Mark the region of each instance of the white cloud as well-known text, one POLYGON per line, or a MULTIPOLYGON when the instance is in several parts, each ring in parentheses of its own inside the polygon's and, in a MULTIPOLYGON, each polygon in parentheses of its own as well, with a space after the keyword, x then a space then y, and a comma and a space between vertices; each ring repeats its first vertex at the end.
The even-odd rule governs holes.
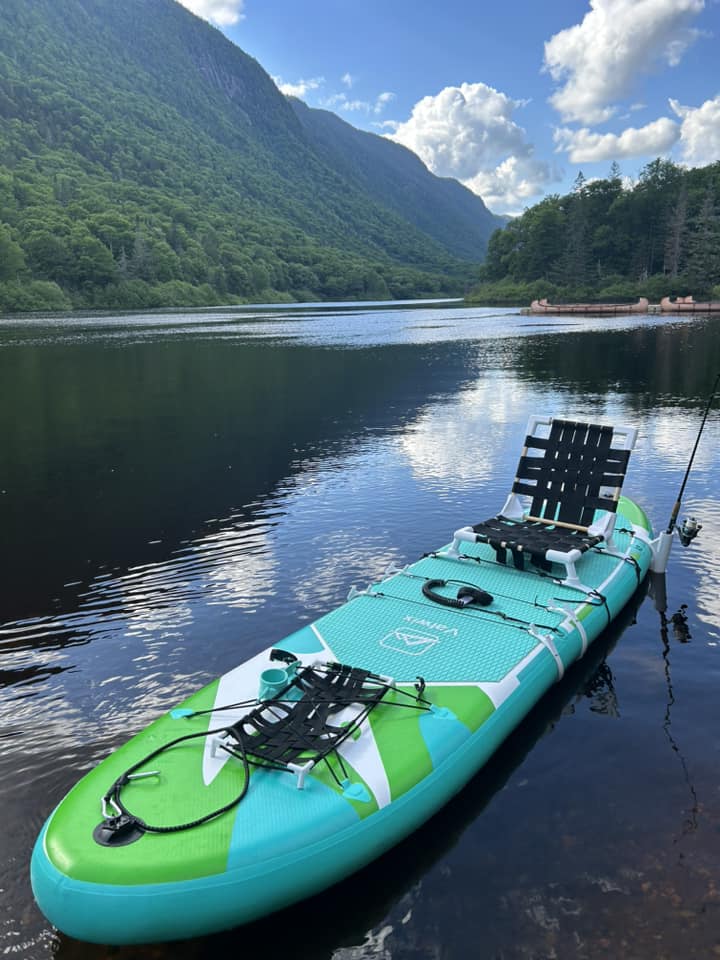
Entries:
POLYGON ((682 152, 682 160, 690 166, 700 166, 709 164, 720 160, 720 94, 713 99, 705 101, 699 108, 692 108, 683 106, 671 98, 670 103, 673 110, 682 121, 680 141, 682 152))
POLYGON ((377 98, 373 110, 374 114, 379 114, 391 101, 395 99, 395 94, 391 92, 382 92, 377 98))
POLYGON ((625 113, 619 115, 619 119, 626 120, 630 118, 633 113, 647 109, 647 104, 641 102, 637 102, 630 105, 625 113))
POLYGON ((553 138, 559 150, 568 151, 570 161, 574 163, 594 162, 629 157, 656 155, 664 153, 674 145, 680 136, 680 127, 676 122, 668 118, 661 118, 640 128, 629 127, 619 134, 609 133, 602 134, 592 132, 587 128, 576 130, 565 128, 556 129, 553 138))
POLYGON ((415 105, 409 120, 397 124, 395 131, 387 136, 414 151, 435 175, 457 178, 475 192, 479 193, 491 208, 498 212, 517 212, 532 197, 542 193, 544 186, 555 177, 547 164, 536 159, 524 129, 513 120, 513 111, 526 104, 482 83, 464 83, 458 87, 447 87, 435 96, 426 96, 415 105))
POLYGON ((180 0, 181 4, 198 16, 219 26, 231 26, 243 19, 245 15, 243 9, 245 0, 180 0))
POLYGON ((474 175, 481 167, 486 169, 507 155, 526 151, 525 131, 511 119, 518 104, 508 96, 482 83, 464 83, 459 87, 446 87, 435 96, 427 96, 414 105, 410 119, 398 125, 393 138, 415 152, 437 174, 465 179, 474 175))
POLYGON ((347 71, 341 78, 341 82, 349 89, 353 86, 355 78, 347 71))
POLYGON ((322 107, 335 109, 350 112, 357 112, 359 111, 367 113, 371 112, 371 104, 367 101, 356 99, 349 99, 345 93, 338 93, 323 99, 320 103, 322 107))
POLYGON ((527 158, 512 156, 505 159, 492 170, 479 172, 472 177, 463 181, 464 185, 480 196, 492 211, 500 214, 519 215, 527 204, 535 201, 548 182, 561 179, 561 173, 550 168, 549 164, 531 157, 527 158))
POLYGON ((280 91, 287 96, 292 96, 300 98, 305 97, 308 92, 319 88, 324 82, 324 77, 319 77, 305 80, 301 79, 294 83, 289 83, 283 82, 282 78, 274 75, 273 80, 280 91))
POLYGON ((343 91, 326 98, 320 101, 320 106, 336 110, 347 112, 358 112, 379 115, 391 101, 395 98, 395 94, 391 92, 384 92, 378 95, 374 102, 358 99, 350 99, 343 91))
POLYGON ((688 26, 689 22, 704 9, 704 0, 590 0, 591 8, 580 23, 559 32, 545 43, 545 67, 555 81, 564 84, 550 98, 551 104, 561 113, 563 120, 594 124, 606 121, 616 110, 615 103, 630 94, 638 74, 647 73, 663 61, 672 66, 677 65, 687 49, 699 35, 699 31, 688 26))

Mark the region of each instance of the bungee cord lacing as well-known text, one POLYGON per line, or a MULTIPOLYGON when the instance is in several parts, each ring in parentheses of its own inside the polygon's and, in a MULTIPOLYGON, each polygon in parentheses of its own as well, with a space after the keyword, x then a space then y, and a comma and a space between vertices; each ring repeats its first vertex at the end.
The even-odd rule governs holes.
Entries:
MULTIPOLYGON (((429 711, 432 707, 423 697, 425 682, 419 677, 413 693, 396 685, 392 679, 350 666, 335 663, 298 666, 294 677, 280 695, 263 701, 243 701, 202 710, 177 710, 177 718, 187 718, 252 707, 243 717, 225 725, 180 736, 156 748, 121 774, 101 798, 103 820, 94 831, 96 842, 108 846, 129 844, 146 833, 170 834, 198 827, 236 807, 246 797, 251 781, 250 767, 293 773, 298 776, 298 787, 302 786, 305 773, 322 760, 337 785, 342 788, 348 783, 348 771, 338 750, 348 738, 354 736, 374 708, 393 690, 396 697, 384 702, 389 706, 429 711), (160 755, 187 741, 212 738, 214 747, 241 761, 243 773, 242 787, 232 799, 203 815, 181 823, 167 825, 153 824, 131 811, 122 796, 123 789, 134 781, 161 775, 159 771, 142 769, 160 755), (349 708, 355 708, 351 717, 340 716, 349 708), (332 755, 340 775, 330 761, 332 755)), ((300 664, 291 654, 288 663, 300 664)))

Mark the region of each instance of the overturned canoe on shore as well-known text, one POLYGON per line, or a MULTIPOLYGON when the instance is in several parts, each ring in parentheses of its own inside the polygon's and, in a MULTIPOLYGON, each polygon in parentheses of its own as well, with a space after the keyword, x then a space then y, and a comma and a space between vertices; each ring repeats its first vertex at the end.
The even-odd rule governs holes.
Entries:
POLYGON ((674 313, 681 312, 703 313, 712 312, 720 313, 720 301, 714 301, 696 302, 691 295, 684 297, 678 297, 673 301, 668 297, 663 297, 660 306, 662 312, 674 313))
POLYGON ((530 313, 535 314, 602 314, 611 315, 640 314, 648 312, 649 302, 647 298, 642 297, 635 303, 618 304, 614 303, 598 303, 550 304, 546 298, 533 300, 530 307, 530 313))

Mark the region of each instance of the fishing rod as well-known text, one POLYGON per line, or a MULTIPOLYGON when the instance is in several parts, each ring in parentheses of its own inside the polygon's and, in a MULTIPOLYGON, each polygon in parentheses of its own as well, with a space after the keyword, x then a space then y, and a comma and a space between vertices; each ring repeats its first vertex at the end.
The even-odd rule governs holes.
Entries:
MULTIPOLYGON (((671 534, 675 528, 683 494, 687 482, 710 409, 715 398, 720 382, 720 373, 718 373, 712 391, 708 400, 686 471, 665 533, 671 534)), ((681 540, 686 546, 699 531, 700 527, 695 519, 691 518, 683 524, 683 528, 688 527, 687 531, 679 530, 681 540)))

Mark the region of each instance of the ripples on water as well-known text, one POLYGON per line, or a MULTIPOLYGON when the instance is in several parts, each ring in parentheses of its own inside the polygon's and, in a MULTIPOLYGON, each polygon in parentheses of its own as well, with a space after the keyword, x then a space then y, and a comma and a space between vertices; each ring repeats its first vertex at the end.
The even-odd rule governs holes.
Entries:
MULTIPOLYGON (((108 951, 55 937, 32 904, 26 874, 31 845, 46 815, 83 771, 187 693, 342 601, 349 588, 379 578, 390 563, 405 563, 501 505, 515 465, 528 413, 547 412, 639 425, 641 438, 629 471, 627 491, 645 505, 657 528, 667 523, 719 356, 716 321, 634 318, 539 321, 510 312, 419 304, 368 309, 367 305, 0 321, 0 380, 9 457, 0 484, 0 505, 5 511, 7 576, 0 612, 0 790, 6 854, 0 867, 0 952, 26 957, 104 958, 108 951)), ((479 777, 433 822, 384 858, 327 895, 287 911, 280 931, 275 920, 185 945, 111 952, 118 957, 235 956, 240 946, 260 946, 271 956, 355 958, 464 957, 475 951, 502 958, 708 956, 715 947, 720 915, 716 865, 720 851, 719 749, 714 727, 720 663, 720 510, 717 499, 718 418, 709 417, 682 513, 698 515, 704 529, 691 550, 673 553, 664 622, 649 599, 638 598, 637 623, 615 632, 533 714, 479 777)))
MULTIPOLYGON (((516 310, 505 308, 478 308, 417 302, 411 311, 407 305, 317 304, 302 308, 221 308, 174 313, 136 314, 115 314, 69 317, 38 317, 4 321, 4 342, 8 345, 19 342, 36 344, 85 342, 90 339, 126 345, 164 337, 227 339, 296 341, 303 344, 345 348, 404 344, 447 343, 454 340, 492 339, 562 331, 600 331, 608 329, 608 318, 585 316, 544 319, 520 316, 516 310)), ((614 330, 667 325, 664 317, 629 315, 612 319, 614 330)))

